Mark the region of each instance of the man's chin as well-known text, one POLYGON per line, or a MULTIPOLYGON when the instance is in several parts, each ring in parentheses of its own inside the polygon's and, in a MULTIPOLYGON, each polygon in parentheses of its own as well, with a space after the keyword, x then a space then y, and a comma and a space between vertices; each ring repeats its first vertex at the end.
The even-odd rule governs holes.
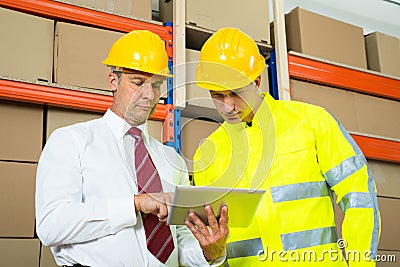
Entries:
POLYGON ((238 117, 227 117, 223 116, 224 120, 228 123, 234 124, 242 122, 240 121, 242 120, 238 117))
POLYGON ((129 124, 133 126, 137 126, 142 124, 145 123, 149 116, 148 112, 147 114, 136 114, 133 116, 129 116, 127 115, 126 114, 125 119, 129 124))

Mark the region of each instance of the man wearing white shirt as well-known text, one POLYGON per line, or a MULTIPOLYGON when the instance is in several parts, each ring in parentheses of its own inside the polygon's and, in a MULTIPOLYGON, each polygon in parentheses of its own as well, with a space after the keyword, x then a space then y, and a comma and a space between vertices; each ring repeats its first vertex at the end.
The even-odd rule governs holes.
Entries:
POLYGON ((146 121, 154 110, 160 96, 160 85, 168 75, 167 58, 163 43, 158 36, 148 31, 137 30, 125 35, 115 42, 109 53, 108 57, 103 63, 112 67, 108 80, 110 87, 114 93, 112 106, 101 119, 81 123, 58 129, 49 138, 39 161, 36 184, 36 220, 38 236, 44 245, 51 247, 53 254, 58 265, 73 266, 141 266, 199 266, 220 265, 225 259, 225 247, 228 234, 228 220, 227 207, 221 208, 221 217, 217 220, 210 206, 205 207, 210 227, 206 227, 202 221, 192 212, 188 214, 187 226, 167 226, 165 223, 168 213, 167 205, 171 200, 175 185, 189 183, 186 167, 183 159, 170 147, 164 146, 148 134, 146 121))

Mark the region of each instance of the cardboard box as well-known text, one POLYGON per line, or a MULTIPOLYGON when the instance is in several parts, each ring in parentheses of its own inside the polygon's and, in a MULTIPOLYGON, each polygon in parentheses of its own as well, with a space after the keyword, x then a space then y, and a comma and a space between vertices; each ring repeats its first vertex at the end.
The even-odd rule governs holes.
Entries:
POLYGON ((0 136, 0 160, 10 160, 34 162, 38 161, 42 148, 43 116, 43 106, 19 102, 0 100, 0 123, 1 127, 0 136))
POLYGON ((347 130, 386 137, 393 138, 400 138, 400 124, 398 121, 398 114, 400 114, 400 102, 358 93, 330 87, 295 80, 291 79, 291 95, 292 99, 313 104, 324 107, 340 121, 347 130))
POLYGON ((117 32, 66 23, 61 22, 57 22, 56 27, 55 41, 54 74, 55 82, 61 84, 109 90, 107 79, 110 68, 101 63, 106 58, 113 43, 124 34, 117 32))
POLYGON ((1 216, 0 233, 0 237, 34 237, 35 219, 35 177, 37 164, 9 162, 4 162, 0 161, 0 212, 1 216))
POLYGON ((46 141, 50 135, 55 129, 66 126, 81 122, 83 122, 103 117, 103 114, 87 111, 71 109, 56 107, 49 107, 47 113, 47 122, 46 141))
MULTIPOLYGON (((235 27, 240 29, 257 41, 262 41, 270 43, 269 24, 269 8, 268 1, 260 0, 243 2, 239 1, 221 0, 217 1, 207 0, 200 1, 196 0, 186 0, 186 23, 194 24, 203 28, 215 31, 223 27, 235 27)), ((160 5, 160 15, 162 12, 163 5, 160 5)))
POLYGON ((46 247, 42 245, 41 247, 40 260, 40 267, 58 267, 55 260, 50 248, 51 247, 46 247))
POLYGON ((40 243, 39 239, 12 239, 0 238, 0 257, 2 266, 13 267, 31 267, 39 265, 40 243))
POLYGON ((193 172, 193 157, 197 148, 198 148, 202 141, 218 128, 220 124, 215 122, 196 119, 184 118, 182 116, 181 123, 181 137, 182 151, 182 155, 186 162, 190 174, 193 172))
POLYGON ((395 76, 400 77, 400 39, 380 32, 375 32, 365 36, 366 53, 367 57, 368 69, 378 71, 383 73, 395 76))
POLYGON ((148 120, 147 122, 149 134, 160 142, 163 143, 163 123, 162 121, 152 120, 148 120))
POLYGON ((152 20, 152 12, 151 1, 147 0, 55 0, 57 1, 79 6, 96 10, 103 11, 115 14, 129 17, 133 17, 142 18, 148 20, 152 20))
POLYGON ((206 118, 213 119, 219 121, 223 121, 222 117, 219 115, 211 98, 208 90, 201 88, 196 85, 196 80, 195 76, 197 63, 199 61, 200 53, 199 51, 190 49, 185 50, 186 61, 185 65, 177 66, 177 71, 179 71, 179 68, 184 68, 186 79, 185 83, 181 86, 177 86, 176 90, 186 90, 186 107, 182 111, 182 116, 194 118, 201 116, 206 118))
POLYGON ((400 199, 395 199, 378 197, 379 207, 379 211, 380 209, 382 223, 381 227, 381 236, 378 248, 382 250, 391 250, 400 251, 400 232, 398 227, 400 219, 400 212, 399 214, 400 206, 400 199))
POLYGON ((371 170, 374 177, 377 188, 377 191, 379 196, 400 198, 400 164, 396 163, 387 162, 374 160, 368 160, 368 164, 371 170))
POLYGON ((358 131, 358 124, 356 114, 355 97, 353 92, 334 88, 291 79, 290 81, 291 91, 291 98, 294 100, 308 103, 323 107, 327 110, 339 120, 347 130, 358 131))
MULTIPOLYGON (((50 135, 55 129, 66 126, 81 122, 83 122, 103 117, 103 114, 87 111, 71 109, 56 107, 49 107, 47 114, 47 122, 46 141, 50 135)), ((162 136, 163 121, 148 120, 148 127, 150 135, 151 135, 159 141, 161 142, 162 136)))
POLYGON ((4 76, 32 81, 45 81, 52 82, 53 49, 54 29, 54 21, 47 19, 15 11, 3 8, 0 8, 0 34, 1 38, 0 47, 0 76, 4 76))
POLYGON ((158 4, 159 20, 164 23, 167 22, 173 22, 173 1, 158 0, 158 4))
POLYGON ((359 132, 368 133, 385 137, 395 138, 400 139, 400 125, 399 121, 400 107, 400 102, 367 95, 360 94, 356 93, 355 97, 357 112, 357 117, 359 128, 359 132))
POLYGON ((285 16, 286 31, 287 39, 287 49, 295 51, 305 54, 325 59, 361 68, 367 68, 366 56, 364 40, 363 29, 353 25, 311 12, 297 7, 285 16))
POLYGON ((148 20, 152 20, 152 1, 146 0, 129 0, 132 2, 131 15, 132 17, 136 17, 141 18, 148 20))
MULTIPOLYGON (((185 84, 186 88, 186 97, 187 101, 186 101, 188 105, 194 105, 203 107, 207 108, 216 109, 211 98, 208 90, 201 88, 196 85, 196 70, 197 64, 200 59, 200 51, 189 49, 185 49, 186 59, 185 69, 186 73, 186 80, 185 84)), ((177 90, 181 90, 178 87, 177 90)))

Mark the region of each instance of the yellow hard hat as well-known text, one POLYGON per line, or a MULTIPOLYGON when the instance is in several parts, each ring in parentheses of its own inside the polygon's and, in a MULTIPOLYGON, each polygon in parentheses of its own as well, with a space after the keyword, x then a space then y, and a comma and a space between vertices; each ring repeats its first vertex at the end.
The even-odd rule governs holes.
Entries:
POLYGON ((255 80, 262 72, 266 66, 264 57, 260 53, 256 44, 248 35, 236 28, 221 28, 208 39, 204 44, 200 53, 200 61, 196 70, 196 84, 201 87, 206 89, 218 91, 231 90, 243 87, 255 80))
POLYGON ((168 65, 168 58, 166 52, 164 43, 158 35, 146 30, 134 30, 119 38, 112 46, 107 57, 103 62, 103 64, 120 68, 126 68, 169 77, 173 76, 169 74, 168 65))

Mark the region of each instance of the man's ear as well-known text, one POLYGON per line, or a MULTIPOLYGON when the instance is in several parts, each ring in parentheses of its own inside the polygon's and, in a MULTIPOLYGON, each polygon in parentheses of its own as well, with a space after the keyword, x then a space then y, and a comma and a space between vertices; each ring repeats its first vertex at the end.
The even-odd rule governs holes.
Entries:
POLYGON ((254 82, 255 82, 256 86, 259 88, 261 84, 261 75, 257 77, 254 82))
POLYGON ((115 73, 111 72, 110 72, 108 76, 108 83, 112 92, 116 92, 118 88, 118 82, 119 84, 118 77, 115 73))

